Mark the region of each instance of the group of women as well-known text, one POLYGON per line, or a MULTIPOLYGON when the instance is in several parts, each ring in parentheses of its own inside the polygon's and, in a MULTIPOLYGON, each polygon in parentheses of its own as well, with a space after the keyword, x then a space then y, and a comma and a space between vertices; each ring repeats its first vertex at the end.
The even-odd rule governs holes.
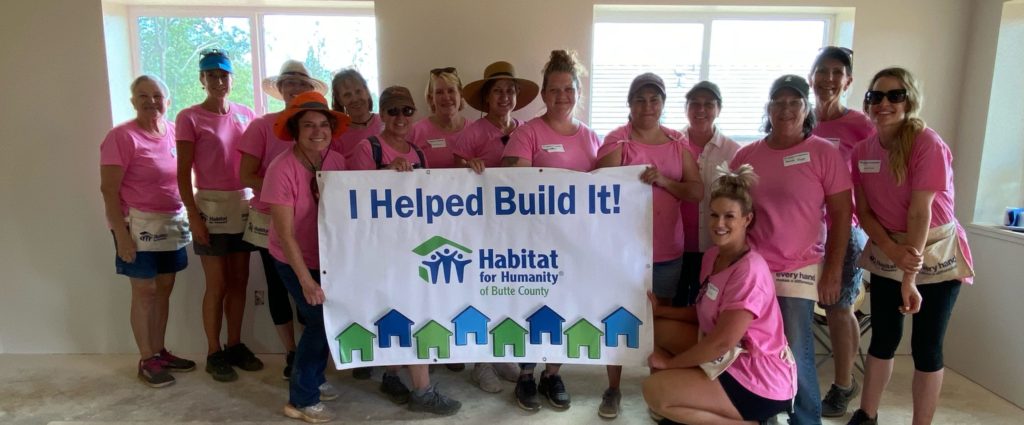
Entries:
MULTIPOLYGON (((492 167, 551 167, 588 172, 600 167, 645 164, 640 180, 653 186, 654 238, 653 288, 655 347, 643 391, 651 416, 662 423, 759 423, 787 411, 793 424, 820 423, 822 416, 843 416, 858 387, 851 370, 859 334, 852 307, 861 280, 860 267, 870 271, 874 327, 861 402, 849 424, 876 424, 881 395, 890 376, 905 314, 913 314, 914 422, 931 422, 942 381, 942 339, 961 284, 972 280, 971 258, 963 230, 954 218, 950 149, 917 115, 922 101, 917 83, 906 69, 888 68, 875 75, 864 98, 864 114, 843 107, 841 99, 852 81, 852 50, 827 46, 817 57, 807 80, 797 75, 783 75, 770 86, 763 138, 742 148, 714 125, 724 103, 716 84, 703 80, 686 93, 688 126, 679 131, 661 125, 667 90, 661 77, 648 73, 637 76, 628 90, 629 118, 603 139, 574 117, 584 71, 572 52, 553 50, 539 84, 517 76, 513 64, 498 61, 485 68, 483 78, 464 86, 455 67, 430 70, 425 96, 430 116, 414 123, 417 106, 409 89, 395 85, 381 91, 377 114, 366 82, 356 70, 343 70, 333 77, 329 106, 326 83, 311 78, 301 62, 286 61, 279 75, 263 81, 266 94, 287 101, 286 109, 257 118, 249 108, 229 101, 233 67, 223 51, 204 52, 198 76, 208 95, 204 102, 181 111, 175 125, 163 119, 171 95, 159 79, 142 75, 131 86, 137 118, 113 128, 101 146, 101 179, 108 224, 115 242, 117 273, 128 276, 132 287, 131 325, 141 354, 137 377, 154 388, 174 383, 172 372, 192 370, 196 363, 170 354, 163 342, 175 273, 187 267, 186 245, 193 239, 207 279, 202 314, 208 342, 206 370, 218 382, 237 379, 235 369, 258 370, 264 366, 240 340, 250 251, 259 250, 266 276, 271 314, 288 357, 283 379, 290 379, 286 416, 315 423, 335 417, 324 403, 339 396, 324 376, 328 354, 318 270, 317 214, 320 192, 314 175, 322 170, 412 170, 418 168, 467 167, 480 174, 492 167), (826 308, 835 354, 836 379, 823 400, 819 397, 811 325, 815 302, 826 308), (545 107, 542 115, 524 122, 511 116, 539 94, 545 107), (296 345, 288 293, 294 300, 303 331, 296 345), (472 122, 459 113, 468 104, 484 114, 472 122), (227 345, 219 341, 223 318, 227 319, 227 345)), ((567 409, 572 401, 557 364, 547 364, 536 381, 534 364, 476 364, 470 377, 483 391, 500 392, 500 378, 516 382, 514 400, 523 410, 538 410, 545 399, 555 408, 567 409)), ((411 410, 447 415, 456 413, 462 405, 432 386, 427 365, 408 366, 412 389, 397 376, 399 365, 385 368, 380 391, 411 410)), ((608 385, 597 413, 607 419, 619 415, 621 366, 607 366, 608 385)), ((370 378, 370 369, 355 369, 356 379, 370 378)))

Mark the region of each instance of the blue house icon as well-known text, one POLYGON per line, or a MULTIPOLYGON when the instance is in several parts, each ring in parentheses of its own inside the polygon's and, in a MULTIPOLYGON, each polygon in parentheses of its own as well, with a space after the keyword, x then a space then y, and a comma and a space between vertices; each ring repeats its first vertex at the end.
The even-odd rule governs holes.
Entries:
POLYGON ((529 323, 530 333, 530 344, 537 345, 542 344, 542 334, 548 333, 550 336, 551 345, 562 345, 562 324, 565 320, 548 306, 544 305, 525 320, 529 323))
POLYGON ((411 327, 413 322, 401 313, 393 309, 373 323, 378 327, 378 343, 380 348, 391 348, 391 341, 393 336, 398 336, 400 347, 412 347, 411 334, 411 327))
POLYGON ((623 307, 620 307, 606 317, 602 321, 605 326, 605 345, 608 347, 618 347, 618 339, 620 335, 625 335, 627 339, 627 347, 632 348, 639 348, 639 327, 642 323, 642 321, 623 307))
POLYGON ((469 306, 452 319, 455 329, 456 345, 463 346, 468 344, 467 340, 470 333, 475 334, 474 343, 478 345, 483 345, 487 344, 487 324, 490 320, 487 316, 483 314, 473 306, 469 306))

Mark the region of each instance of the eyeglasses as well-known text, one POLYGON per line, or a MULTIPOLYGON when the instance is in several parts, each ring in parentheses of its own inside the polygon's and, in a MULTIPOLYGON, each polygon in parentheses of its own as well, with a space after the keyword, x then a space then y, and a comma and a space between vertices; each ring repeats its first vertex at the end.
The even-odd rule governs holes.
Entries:
POLYGON ((405 106, 400 108, 398 107, 392 107, 385 111, 388 115, 392 117, 396 117, 400 114, 406 117, 410 117, 414 115, 416 111, 414 107, 405 106))
POLYGON ((872 90, 865 93, 865 102, 871 105, 877 105, 881 103, 883 98, 888 99, 889 102, 894 104, 906 101, 907 95, 907 89, 898 89, 885 92, 872 90))
POLYGON ((433 75, 441 75, 442 73, 446 73, 458 75, 457 70, 455 67, 446 67, 442 68, 435 68, 429 71, 433 75))

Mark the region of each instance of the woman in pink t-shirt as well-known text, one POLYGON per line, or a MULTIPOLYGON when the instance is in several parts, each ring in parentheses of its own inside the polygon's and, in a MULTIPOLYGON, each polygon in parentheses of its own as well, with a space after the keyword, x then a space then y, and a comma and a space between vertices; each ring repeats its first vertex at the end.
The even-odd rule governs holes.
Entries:
MULTIPOLYGON (((462 101, 462 83, 457 71, 454 67, 432 69, 429 73, 425 94, 426 102, 432 114, 413 125, 408 138, 423 151, 431 168, 456 168, 453 147, 454 141, 470 122, 459 114, 466 104, 462 101)), ((447 365, 450 369, 457 365, 447 365)))
POLYGON ((803 424, 820 423, 821 402, 815 365, 812 320, 815 300, 827 305, 835 303, 839 295, 842 266, 849 235, 851 216, 851 185, 848 167, 835 147, 830 142, 810 134, 815 124, 808 99, 809 86, 804 78, 794 75, 785 75, 775 81, 770 90, 770 100, 767 104, 766 137, 742 148, 731 161, 733 168, 746 163, 752 165, 760 177, 759 183, 752 191, 757 219, 750 229, 750 242, 764 258, 775 275, 776 290, 784 320, 786 336, 796 356, 799 374, 799 389, 790 418, 792 423, 803 424))
POLYGON ((142 75, 131 83, 131 102, 136 111, 136 118, 115 127, 107 135, 101 145, 100 178, 107 222, 115 241, 115 267, 117 274, 128 276, 131 286, 131 309, 130 322, 140 354, 137 377, 149 386, 156 388, 173 384, 176 380, 168 371, 192 371, 195 367, 195 362, 174 356, 165 349, 165 334, 169 309, 169 299, 174 285, 176 273, 186 268, 188 263, 185 247, 190 240, 190 234, 176 185, 175 126, 164 118, 170 97, 166 85, 155 77, 142 75))
POLYGON ((329 149, 333 137, 345 131, 350 120, 347 115, 330 110, 323 95, 312 90, 293 96, 283 112, 279 113, 273 127, 274 136, 282 141, 294 141, 293 145, 270 163, 262 187, 261 199, 270 206, 272 221, 268 246, 272 261, 285 287, 295 300, 297 310, 305 323, 294 357, 289 385, 289 400, 283 409, 286 416, 313 423, 333 420, 333 415, 321 401, 337 398, 339 394, 332 389, 324 390, 327 383, 324 374, 329 354, 323 316, 324 293, 319 283, 318 210, 320 192, 316 180, 317 171, 344 170, 344 159, 340 154, 329 149))
POLYGON ((513 65, 504 61, 498 61, 487 66, 484 71, 484 78, 470 83, 463 90, 464 101, 474 108, 486 114, 483 119, 479 119, 467 126, 455 141, 453 147, 456 165, 469 167, 480 174, 487 167, 497 167, 501 165, 502 154, 514 130, 524 123, 512 117, 512 112, 527 106, 538 95, 539 87, 531 81, 517 77, 513 65))
MULTIPOLYGON (((653 185, 653 235, 654 239, 653 264, 653 292, 660 305, 670 305, 678 288, 683 264, 684 234, 680 206, 681 199, 696 203, 702 199, 704 188, 695 162, 679 132, 666 128, 660 124, 666 93, 663 80, 652 72, 638 75, 632 82, 627 96, 630 112, 628 123, 608 133, 617 135, 618 141, 604 144, 599 153, 598 167, 608 167, 645 164, 648 168, 639 176, 642 182, 653 185)), ((598 412, 601 417, 614 418, 618 415, 621 396, 619 389, 622 367, 609 365, 607 369, 609 385, 605 391, 598 412)))
MULTIPOLYGON (((547 110, 542 116, 531 120, 513 132, 503 154, 503 166, 560 168, 589 173, 595 168, 597 151, 600 145, 597 135, 584 124, 574 118, 575 107, 580 97, 580 77, 584 71, 576 58, 576 53, 563 50, 554 50, 544 68, 541 96, 547 110)), ((571 398, 559 374, 560 364, 547 364, 541 376, 539 385, 535 382, 533 374, 536 363, 520 364, 521 372, 516 385, 515 394, 518 405, 525 410, 534 411, 540 408, 538 391, 556 408, 570 408, 571 398)))
MULTIPOLYGON (((839 297, 836 302, 830 305, 823 304, 827 319, 835 369, 833 383, 822 401, 822 417, 840 417, 845 415, 849 401, 857 395, 858 388, 853 376, 854 360, 860 344, 860 330, 858 321, 854 314, 853 304, 859 295, 863 272, 856 263, 868 238, 854 216, 851 225, 851 231, 843 263, 839 297)), ((829 46, 822 49, 813 64, 809 81, 816 98, 814 114, 818 122, 812 133, 833 143, 839 150, 845 162, 849 165, 850 153, 856 145, 874 133, 874 127, 864 113, 844 107, 842 97, 852 83, 852 51, 844 47, 829 46)))
POLYGON ((649 359, 649 366, 656 372, 643 383, 643 394, 652 412, 670 421, 686 423, 727 423, 745 421, 764 421, 788 409, 795 394, 795 366, 783 331, 782 314, 776 299, 773 275, 766 261, 747 241, 747 229, 755 219, 751 190, 756 180, 751 166, 743 165, 734 173, 722 168, 724 175, 715 181, 710 198, 710 218, 708 228, 714 245, 705 253, 700 274, 702 283, 695 309, 660 306, 651 295, 654 306, 655 328, 662 335, 649 359), (697 330, 703 336, 697 341, 697 330))
POLYGON ((332 97, 331 105, 333 110, 347 114, 352 118, 352 122, 348 130, 337 137, 332 142, 331 148, 349 159, 354 149, 359 142, 371 136, 378 135, 385 127, 379 114, 373 113, 373 100, 365 78, 356 70, 350 68, 342 70, 333 76, 331 85, 332 97))
MULTIPOLYGON (((274 134, 273 127, 281 112, 267 114, 253 121, 243 134, 238 148, 242 155, 239 174, 242 183, 254 191, 254 196, 251 201, 248 219, 243 239, 255 246, 260 256, 266 280, 267 298, 270 314, 280 340, 286 351, 286 365, 282 373, 282 379, 289 380, 295 349, 293 314, 290 300, 277 272, 268 249, 270 221, 270 206, 260 200, 263 179, 272 160, 293 146, 294 142, 282 140, 274 134)), ((322 95, 326 95, 327 87, 326 83, 310 77, 304 63, 289 59, 283 64, 279 75, 265 78, 262 85, 266 94, 287 103, 301 93, 314 90, 322 95)))
POLYGON ((208 347, 206 371, 217 381, 226 382, 236 380, 238 376, 232 366, 251 371, 261 370, 264 364, 240 341, 249 271, 249 253, 254 247, 242 239, 246 223, 251 192, 241 182, 239 175, 241 155, 237 148, 244 131, 255 116, 251 109, 228 100, 233 82, 231 62, 223 51, 211 50, 201 54, 199 79, 206 92, 206 100, 180 112, 176 121, 178 160, 177 182, 182 200, 187 211, 195 240, 194 251, 201 258, 207 287, 203 299, 203 321, 208 347), (222 348, 220 341, 222 318, 227 320, 227 345, 222 348), (197 190, 193 190, 193 171, 197 190))
POLYGON ((965 233, 954 216, 952 157, 948 145, 917 116, 921 105, 920 91, 913 76, 903 68, 889 68, 878 72, 872 80, 864 100, 864 107, 878 132, 854 148, 851 156, 859 220, 870 238, 859 264, 872 273, 871 298, 873 328, 860 407, 848 423, 856 425, 876 423, 882 394, 891 376, 894 355, 902 337, 904 315, 914 314, 911 349, 915 370, 913 378, 913 423, 932 423, 943 379, 943 338, 962 282, 972 283, 973 264, 965 233))
MULTIPOLYGON (((423 156, 423 152, 408 140, 411 125, 411 118, 416 112, 415 104, 410 91, 403 86, 392 86, 385 89, 380 96, 380 106, 385 126, 379 137, 374 136, 361 142, 354 151, 351 158, 351 169, 360 170, 392 170, 400 172, 408 172, 418 168, 426 168, 430 164, 423 156)), ((405 386, 397 374, 401 366, 395 365, 387 367, 382 377, 381 391, 397 404, 408 404, 409 410, 427 412, 443 415, 455 414, 461 407, 461 403, 440 393, 435 386, 430 385, 429 365, 407 365, 413 384, 413 392, 405 386)))

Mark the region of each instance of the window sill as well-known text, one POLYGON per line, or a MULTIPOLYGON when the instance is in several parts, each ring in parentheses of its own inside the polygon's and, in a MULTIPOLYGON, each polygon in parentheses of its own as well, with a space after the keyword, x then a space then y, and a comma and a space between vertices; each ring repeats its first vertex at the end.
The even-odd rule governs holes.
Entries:
POLYGON ((989 237, 1013 243, 1024 246, 1024 233, 1016 232, 1004 229, 992 223, 973 223, 965 226, 968 233, 973 235, 989 237))

